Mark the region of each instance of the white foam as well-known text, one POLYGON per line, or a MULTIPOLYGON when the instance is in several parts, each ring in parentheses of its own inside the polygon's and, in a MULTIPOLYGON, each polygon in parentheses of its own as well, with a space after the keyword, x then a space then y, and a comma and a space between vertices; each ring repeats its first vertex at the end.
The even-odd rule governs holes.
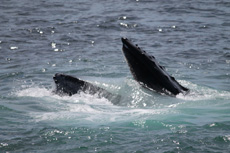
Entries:
POLYGON ((51 91, 45 88, 35 87, 30 87, 32 88, 28 88, 20 90, 15 93, 17 95, 15 96, 22 97, 26 97, 24 96, 31 97, 41 97, 50 96, 53 94, 50 92, 51 91))
POLYGON ((54 111, 48 112, 31 112, 29 113, 35 122, 42 122, 40 121, 50 122, 62 121, 66 123, 79 122, 92 122, 95 124, 99 123, 99 124, 103 123, 119 121, 135 120, 142 116, 157 115, 166 113, 170 110, 166 109, 159 109, 155 110, 151 109, 143 109, 123 107, 113 105, 111 102, 104 98, 97 98, 97 96, 83 93, 77 94, 70 97, 66 96, 61 97, 57 95, 53 94, 51 89, 49 89, 38 87, 31 87, 26 89, 23 89, 15 93, 19 97, 30 97, 41 98, 43 104, 48 108, 51 104, 54 111))
POLYGON ((187 81, 182 80, 178 81, 184 86, 190 89, 190 93, 186 95, 180 94, 179 93, 176 97, 180 99, 182 99, 188 101, 195 101, 206 100, 210 100, 219 98, 230 99, 230 92, 224 91, 220 91, 206 87, 197 85, 187 81))
POLYGON ((34 119, 35 122, 44 122, 42 121, 49 122, 53 122, 62 121, 66 123, 64 124, 75 124, 72 122, 81 123, 93 123, 94 125, 101 124, 106 124, 110 122, 120 122, 130 120, 132 121, 139 120, 141 116, 141 118, 147 118, 151 116, 157 117, 157 115, 170 114, 176 113, 176 112, 170 109, 156 109, 158 110, 150 109, 136 109, 111 105, 91 105, 84 103, 80 103, 75 102, 71 103, 68 103, 66 106, 65 104, 66 110, 54 112, 40 113, 32 113, 30 114, 34 119))
POLYGON ((26 87, 18 91, 14 94, 19 97, 32 97, 37 98, 39 104, 50 109, 46 112, 44 111, 28 112, 35 122, 52 122, 59 123, 63 122, 66 124, 73 124, 73 122, 80 123, 78 122, 85 123, 93 122, 93 124, 104 124, 110 122, 120 122, 129 120, 134 121, 145 118, 156 118, 161 119, 164 114, 168 115, 169 114, 178 113, 179 110, 177 108, 185 106, 183 104, 188 103, 185 101, 196 101, 213 99, 220 98, 230 99, 230 92, 220 92, 216 90, 206 87, 202 87, 192 83, 185 81, 180 81, 183 85, 191 89, 191 93, 185 96, 179 95, 175 98, 153 95, 138 88, 140 86, 136 86, 127 81, 126 85, 121 87, 124 92, 121 96, 125 97, 122 103, 128 103, 124 106, 117 106, 113 105, 110 101, 104 98, 100 98, 96 95, 92 95, 84 93, 76 94, 72 96, 65 96, 61 97, 52 93, 52 89, 49 89, 42 87, 35 86, 31 87, 26 87), (154 102, 156 102, 160 107, 155 106, 154 102), (145 105, 145 109, 141 104, 145 105), (174 102, 169 102, 171 100, 174 102), (39 100, 41 97, 41 101, 39 100))

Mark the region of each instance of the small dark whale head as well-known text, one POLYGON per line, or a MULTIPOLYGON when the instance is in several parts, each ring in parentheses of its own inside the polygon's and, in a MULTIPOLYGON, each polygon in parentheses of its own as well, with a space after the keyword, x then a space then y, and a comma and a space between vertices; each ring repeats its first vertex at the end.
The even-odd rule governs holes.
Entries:
POLYGON ((56 88, 55 93, 59 94, 60 95, 68 95, 70 96, 79 92, 83 87, 85 83, 85 82, 77 78, 67 75, 57 73, 57 74, 54 75, 53 79, 56 85, 56 88))
POLYGON ((53 79, 56 85, 56 91, 55 89, 54 93, 59 95, 62 96, 68 95, 71 96, 74 94, 76 94, 82 92, 89 94, 98 96, 98 98, 102 98, 103 97, 109 100, 114 104, 118 104, 120 102, 121 96, 116 94, 113 94, 102 88, 94 85, 90 83, 68 75, 58 73, 54 75, 53 79))
POLYGON ((122 49, 127 62, 130 68, 130 70, 133 75, 135 80, 136 80, 142 85, 145 87, 149 88, 158 92, 167 94, 168 95, 176 95, 179 93, 184 93, 188 91, 188 89, 182 86, 172 77, 167 73, 163 67, 159 65, 154 56, 152 56, 148 55, 145 51, 138 47, 138 45, 134 45, 126 38, 121 38, 123 45, 122 49))

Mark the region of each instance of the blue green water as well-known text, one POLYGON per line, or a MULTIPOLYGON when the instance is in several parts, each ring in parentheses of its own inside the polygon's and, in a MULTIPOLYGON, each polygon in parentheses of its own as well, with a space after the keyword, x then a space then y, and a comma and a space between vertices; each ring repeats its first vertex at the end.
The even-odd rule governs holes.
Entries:
POLYGON ((156 1, 136 0, 102 1, 50 0, 46 1, 12 0, 1 0, 0 7, 0 141, 0 152, 228 152, 230 148, 230 39, 230 3, 226 0, 192 1, 166 0, 156 1), (175 98, 157 94, 140 87, 133 79, 121 51, 121 37, 127 37, 157 59, 181 84, 191 89, 190 95, 185 96, 179 95, 175 98), (69 97, 61 97, 52 93, 54 86, 52 78, 55 73, 63 73, 78 77, 106 89, 112 93, 121 95, 122 99, 118 105, 113 105, 109 100, 92 95, 82 93, 69 97))

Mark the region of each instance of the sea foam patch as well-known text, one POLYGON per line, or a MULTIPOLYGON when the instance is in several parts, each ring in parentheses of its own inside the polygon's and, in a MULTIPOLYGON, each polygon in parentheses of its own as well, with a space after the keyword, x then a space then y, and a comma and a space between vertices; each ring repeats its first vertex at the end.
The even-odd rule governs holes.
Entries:
POLYGON ((25 98, 23 100, 31 100, 31 98, 35 98, 37 103, 43 107, 50 108, 48 111, 41 111, 29 112, 33 122, 38 122, 59 123, 62 125, 71 125, 75 123, 88 124, 95 124, 99 125, 114 122, 121 122, 145 120, 153 119, 160 120, 163 118, 173 114, 178 115, 181 113, 181 109, 198 104, 195 102, 205 101, 205 104, 210 103, 210 99, 215 101, 216 98, 230 99, 230 92, 223 92, 208 88, 209 87, 204 87, 184 81, 181 81, 182 84, 190 87, 191 91, 187 96, 179 95, 175 98, 156 94, 151 94, 139 88, 139 86, 128 85, 128 82, 125 86, 121 86, 121 93, 123 93, 122 90, 126 91, 121 96, 125 97, 121 103, 127 103, 127 105, 114 105, 108 100, 104 98, 100 98, 96 95, 92 95, 82 92, 78 94, 71 96, 60 96, 53 93, 53 89, 49 89, 44 87, 34 86, 30 87, 26 87, 22 89, 15 92, 16 96, 25 98), (140 105, 140 107, 136 104, 142 102, 149 104, 144 107, 140 105), (131 105, 135 107, 129 106, 131 105))
POLYGON ((92 95, 81 92, 72 96, 65 96, 61 97, 52 93, 52 89, 48 89, 40 87, 28 87, 30 88, 23 89, 14 93, 19 97, 23 97, 25 101, 28 96, 30 101, 31 98, 35 98, 39 105, 43 107, 51 108, 46 112, 42 111, 29 112, 28 114, 32 117, 32 122, 37 122, 58 123, 62 125, 68 125, 68 124, 72 125, 75 123, 80 124, 78 123, 85 124, 105 124, 113 122, 121 122, 134 121, 145 118, 152 116, 151 118, 159 116, 159 115, 177 113, 173 110, 168 108, 156 109, 149 109, 135 108, 120 106, 113 105, 111 102, 104 98, 99 98, 95 95, 92 95))
POLYGON ((48 89, 39 87, 31 87, 23 89, 22 89, 15 92, 16 96, 21 97, 39 97, 52 96, 52 92, 48 89))
POLYGON ((180 94, 179 93, 176 97, 183 100, 190 101, 197 101, 210 100, 214 100, 220 98, 226 99, 230 99, 230 92, 226 91, 221 91, 207 87, 198 85, 184 80, 180 80, 179 82, 185 86, 189 88, 190 88, 190 93, 186 95, 180 94))

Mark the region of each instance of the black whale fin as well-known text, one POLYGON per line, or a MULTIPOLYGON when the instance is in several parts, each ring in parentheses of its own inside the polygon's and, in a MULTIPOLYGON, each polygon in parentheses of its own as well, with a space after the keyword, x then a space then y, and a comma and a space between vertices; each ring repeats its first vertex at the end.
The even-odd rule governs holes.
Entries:
POLYGON ((146 52, 136 45, 132 44, 127 38, 121 38, 123 45, 122 49, 127 62, 129 66, 130 70, 133 75, 135 80, 139 82, 141 85, 157 92, 163 93, 165 94, 174 96, 180 93, 184 94, 184 95, 188 93, 189 91, 190 90, 185 87, 184 87, 177 82, 174 77, 170 76, 165 70, 165 68, 160 65, 157 61, 154 56, 149 56, 146 52))

